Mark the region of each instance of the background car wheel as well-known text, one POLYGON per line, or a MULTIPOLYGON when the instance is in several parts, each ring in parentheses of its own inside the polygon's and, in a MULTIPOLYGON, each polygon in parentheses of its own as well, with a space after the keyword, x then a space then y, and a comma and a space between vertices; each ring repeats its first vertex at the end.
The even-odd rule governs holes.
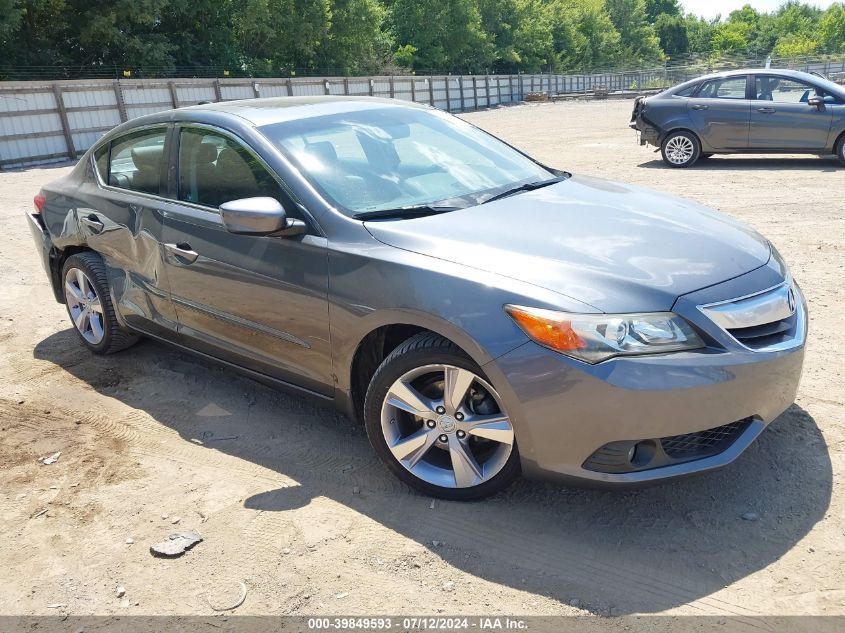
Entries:
POLYGON ((422 333, 403 343, 384 360, 371 380, 366 396, 364 416, 367 433, 374 450, 387 467, 402 480, 425 494, 453 500, 467 500, 483 498, 506 488, 520 474, 519 457, 511 421, 498 394, 477 365, 450 341, 432 333, 422 333))
POLYGON ((836 148, 836 154, 841 164, 845 165, 845 134, 843 134, 838 141, 836 148))
POLYGON ((664 161, 667 165, 677 168, 689 167, 697 161, 700 155, 700 144, 696 136, 690 132, 682 131, 678 131, 669 133, 661 144, 661 153, 664 161))
POLYGON ((105 265, 98 254, 86 251, 69 257, 64 264, 62 273, 64 298, 68 313, 76 331, 87 348, 96 354, 110 354, 126 348, 137 342, 139 337, 122 329, 117 320, 108 289, 105 265))

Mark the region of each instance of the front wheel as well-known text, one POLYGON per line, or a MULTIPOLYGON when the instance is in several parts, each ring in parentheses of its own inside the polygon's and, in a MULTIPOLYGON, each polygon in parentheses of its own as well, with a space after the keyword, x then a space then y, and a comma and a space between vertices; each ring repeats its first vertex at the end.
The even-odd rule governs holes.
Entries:
POLYGON ((701 153, 700 143, 695 135, 686 131, 670 132, 664 139, 661 145, 661 152, 664 162, 668 165, 674 168, 683 168, 688 167, 695 163, 699 158, 701 153))
POLYGON ((845 134, 843 134, 838 141, 836 148, 836 153, 837 157, 841 164, 845 165, 845 134))
POLYGON ((486 497, 504 489, 520 474, 519 459, 512 423, 499 395, 478 366, 450 341, 431 333, 423 333, 408 340, 391 353, 378 368, 369 386, 365 401, 365 424, 369 439, 378 456, 397 477, 425 494, 453 500, 471 500, 486 497))

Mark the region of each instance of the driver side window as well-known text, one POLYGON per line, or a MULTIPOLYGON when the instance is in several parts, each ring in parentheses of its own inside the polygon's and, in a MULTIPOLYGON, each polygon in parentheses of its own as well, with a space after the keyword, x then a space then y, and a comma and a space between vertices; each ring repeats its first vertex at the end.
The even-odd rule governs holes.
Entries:
POLYGON ((178 196, 180 200, 217 208, 223 203, 238 199, 256 197, 272 197, 281 201, 282 193, 281 188, 264 166, 244 147, 225 136, 208 130, 197 128, 187 128, 180 131, 178 196))
POLYGON ((808 84, 795 80, 773 76, 757 76, 755 84, 755 92, 757 100, 771 101, 778 103, 806 103, 811 96, 816 94, 815 88, 808 84))

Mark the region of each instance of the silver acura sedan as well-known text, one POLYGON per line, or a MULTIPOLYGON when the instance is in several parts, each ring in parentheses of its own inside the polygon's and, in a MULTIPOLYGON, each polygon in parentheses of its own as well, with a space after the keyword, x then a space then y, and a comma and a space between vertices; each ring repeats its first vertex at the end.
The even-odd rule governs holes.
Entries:
POLYGON ((738 222, 699 205, 636 187, 571 174, 548 167, 456 117, 422 106, 382 99, 317 97, 255 100, 202 105, 146 116, 117 127, 90 149, 72 172, 38 192, 29 223, 57 301, 65 304, 81 342, 95 354, 116 353, 145 335, 239 368, 254 377, 332 402, 364 423, 376 454, 397 477, 427 494, 453 499, 475 499, 500 491, 520 474, 610 485, 641 484, 713 469, 731 462, 793 401, 801 372, 807 319, 803 298, 784 261, 765 238, 738 222))

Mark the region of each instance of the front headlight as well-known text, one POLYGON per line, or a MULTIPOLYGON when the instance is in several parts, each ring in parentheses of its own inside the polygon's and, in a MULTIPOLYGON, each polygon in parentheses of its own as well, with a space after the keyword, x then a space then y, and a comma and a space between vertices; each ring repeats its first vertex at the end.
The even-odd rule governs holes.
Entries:
POLYGON ((575 314, 536 308, 506 305, 505 311, 531 339, 540 344, 577 359, 593 364, 614 356, 650 354, 701 348, 705 346, 704 342, 684 319, 671 312, 626 314, 575 314))

